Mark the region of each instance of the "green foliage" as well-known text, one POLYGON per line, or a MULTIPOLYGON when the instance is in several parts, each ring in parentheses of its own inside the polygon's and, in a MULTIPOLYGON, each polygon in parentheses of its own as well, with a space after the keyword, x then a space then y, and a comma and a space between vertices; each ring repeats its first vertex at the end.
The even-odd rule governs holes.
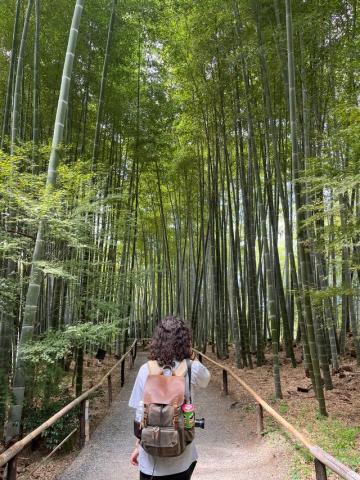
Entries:
POLYGON ((7 312, 8 316, 12 314, 11 307, 17 299, 18 287, 16 283, 13 279, 5 278, 0 278, 0 308, 3 312, 7 312))
POLYGON ((50 331, 45 333, 40 340, 33 341, 28 343, 24 349, 23 354, 23 358, 35 365, 41 365, 43 364, 52 365, 70 355, 75 348, 84 347, 90 344, 98 345, 107 341, 119 331, 122 321, 116 322, 94 324, 90 322, 67 326, 63 331, 50 331))
MULTIPOLYGON (((35 429, 55 414, 74 399, 71 396, 65 393, 56 398, 51 400, 45 404, 41 405, 35 406, 27 410, 23 427, 26 432, 30 432, 35 429)), ((44 440, 45 446, 49 449, 53 449, 79 425, 78 419, 79 409, 75 408, 62 417, 54 424, 43 432, 41 436, 44 440)))
POLYGON ((256 410, 256 408, 254 404, 252 403, 248 403, 246 404, 242 407, 242 409, 243 411, 248 413, 249 412, 255 412, 256 410))
POLYGON ((310 424, 308 428, 314 432, 318 440, 318 444, 325 450, 332 453, 332 455, 342 462, 348 465, 353 469, 357 468, 360 462, 360 455, 356 447, 356 442, 360 434, 360 426, 349 427, 339 420, 335 418, 326 419, 322 417, 317 419, 315 428, 311 428, 310 424))
MULTIPOLYGON (((61 362, 52 363, 46 361, 49 357, 38 362, 28 363, 27 370, 27 375, 33 377, 32 385, 28 388, 24 406, 24 412, 23 429, 27 432, 32 431, 48 419, 73 400, 73 396, 67 386, 71 379, 70 374, 65 372, 61 362)), ((43 432, 44 443, 47 448, 52 449, 62 441, 72 430, 78 426, 78 420, 79 408, 75 408, 60 419, 52 426, 43 432)), ((68 445, 72 445, 71 441, 68 445)))
MULTIPOLYGON (((254 340, 250 350, 256 351, 266 317, 259 318, 259 329, 254 336, 255 299, 264 314, 270 289, 263 264, 265 240, 261 231, 260 195, 264 197, 270 249, 280 248, 280 271, 288 306, 292 305, 292 276, 288 269, 289 252, 284 240, 284 222, 277 165, 282 177, 296 252, 293 168, 291 158, 284 2, 268 0, 227 2, 214 0, 163 2, 126 0, 118 3, 110 53, 101 124, 99 154, 92 165, 93 142, 111 1, 86 2, 76 55, 56 188, 44 188, 68 29, 74 0, 42 1, 40 43, 40 141, 33 159, 32 130, 34 21, 31 17, 28 42, 25 52, 20 111, 19 143, 10 157, 8 137, 0 154, 0 305, 12 350, 16 351, 39 219, 46 218, 43 260, 37 263, 42 277, 36 328, 37 340, 26 347, 22 358, 31 365, 28 378, 34 378, 33 396, 56 398, 55 378, 60 384, 64 379, 59 363, 76 349, 114 340, 127 328, 150 336, 155 320, 172 310, 191 318, 195 339, 201 343, 214 324, 216 342, 235 336, 237 327, 242 329, 238 338, 254 340), (255 263, 252 273, 248 237, 253 239, 255 263), (255 158, 259 163, 260 188, 255 183, 255 158), (235 295, 233 284, 240 282, 239 298, 235 295), (275 219, 269 218, 272 203, 275 219), (248 288, 254 276, 256 285, 248 288)), ((359 19, 353 3, 330 0, 326 2, 293 2, 293 13, 299 155, 304 220, 301 225, 313 280, 302 279, 298 268, 299 284, 309 286, 311 309, 325 325, 326 300, 331 302, 335 328, 339 331, 343 318, 336 307, 341 298, 358 299, 359 256, 360 115, 358 106, 359 60, 359 19), (320 288, 317 264, 324 262, 325 285, 320 288), (344 282, 344 269, 350 269, 351 282, 344 282), (342 259, 345 250, 349 252, 349 261, 342 259)), ((6 95, 15 1, 0 1, 0 98, 3 104, 6 95)), ((11 367, 11 347, 2 361, 11 367)), ((286 402, 279 403, 279 412, 287 412, 286 402)), ((289 323, 296 323, 296 313, 289 323)))
MULTIPOLYGON (((335 418, 327 418, 315 413, 305 406, 298 412, 296 420, 299 428, 304 428, 310 435, 314 444, 318 445, 346 465, 353 469, 357 468, 360 462, 360 456, 357 447, 357 442, 360 435, 360 427, 356 426, 349 426, 339 419, 335 418)), ((293 459, 292 472, 293 478, 307 478, 313 470, 313 458, 309 453, 307 449, 296 443, 295 444, 296 454, 293 459)))
POLYGON ((40 262, 33 263, 42 271, 44 275, 50 275, 55 278, 61 278, 68 281, 75 280, 78 278, 65 270, 63 264, 56 262, 51 263, 43 261, 40 261, 40 262))
POLYGON ((28 388, 24 406, 25 414, 25 420, 35 412, 37 412, 36 415, 42 415, 42 412, 52 408, 52 405, 64 401, 64 402, 71 397, 66 383, 70 380, 69 375, 64 370, 62 366, 62 362, 58 362, 54 364, 49 364, 42 362, 37 364, 28 363, 26 370, 27 377, 32 379, 32 384, 28 388))
POLYGON ((314 470, 313 463, 313 457, 309 454, 308 450, 297 443, 295 443, 295 454, 292 460, 292 464, 290 468, 290 480, 302 480, 305 478, 311 478, 314 470))
POLYGON ((6 417, 6 412, 7 404, 8 400, 9 402, 10 396, 8 381, 8 377, 7 372, 3 371, 4 370, 0 368, 0 425, 4 425, 6 417))
POLYGON ((262 432, 262 435, 270 435, 274 433, 279 431, 280 429, 277 423, 271 418, 266 417, 264 423, 264 428, 262 432))
POLYGON ((289 407, 286 401, 282 400, 281 400, 279 404, 279 405, 278 409, 280 414, 283 415, 287 413, 288 413, 289 407))

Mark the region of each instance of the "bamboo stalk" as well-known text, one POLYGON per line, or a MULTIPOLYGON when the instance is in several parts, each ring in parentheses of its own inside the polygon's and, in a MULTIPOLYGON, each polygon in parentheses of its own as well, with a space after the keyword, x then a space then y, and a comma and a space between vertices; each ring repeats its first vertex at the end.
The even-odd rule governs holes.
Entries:
POLYGON ((17 0, 16 3, 15 17, 14 22, 12 42, 10 67, 8 75, 7 86, 3 118, 2 134, 1 139, 1 150, 4 146, 5 137, 9 134, 9 116, 11 108, 11 103, 13 84, 13 80, 16 63, 17 39, 17 35, 19 23, 20 14, 21 0, 17 0))
POLYGON ((19 50, 15 81, 13 100, 12 116, 11 129, 11 138, 10 151, 11 155, 14 155, 14 149, 17 142, 18 136, 18 132, 21 96, 21 87, 23 80, 24 57, 30 18, 32 10, 33 4, 33 0, 29 0, 25 16, 21 40, 19 50))
MULTIPOLYGON (((35 325, 41 286, 42 273, 36 263, 43 259, 45 246, 46 216, 42 215, 39 222, 33 254, 29 283, 26 295, 20 338, 18 346, 12 393, 14 399, 11 405, 6 430, 5 438, 7 442, 18 437, 20 428, 26 384, 25 363, 22 356, 23 348, 32 338, 35 325)), ((62 143, 72 74, 79 27, 82 13, 84 0, 76 0, 68 41, 63 70, 51 150, 46 181, 46 190, 50 191, 56 187, 57 170, 60 160, 60 147, 62 143)), ((19 95, 21 85, 15 86, 12 129, 11 154, 15 143, 17 131, 17 118, 18 108, 16 99, 19 95)), ((27 25, 31 13, 32 1, 29 0, 23 32, 22 44, 17 71, 17 84, 21 71, 20 64, 22 60, 25 42, 27 25)))

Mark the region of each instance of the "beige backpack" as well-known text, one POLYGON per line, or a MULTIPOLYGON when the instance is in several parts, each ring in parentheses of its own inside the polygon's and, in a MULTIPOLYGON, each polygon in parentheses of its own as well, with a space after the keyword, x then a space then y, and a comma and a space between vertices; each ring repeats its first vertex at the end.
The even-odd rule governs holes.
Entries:
POLYGON ((145 451, 150 454, 157 457, 174 457, 180 455, 185 449, 186 445, 190 443, 194 437, 194 427, 190 429, 184 428, 184 420, 181 407, 185 401, 190 403, 191 399, 191 361, 183 360, 175 370, 170 367, 160 367, 156 361, 148 361, 149 374, 144 387, 144 415, 142 425, 141 440, 141 444, 145 451), (189 385, 185 387, 185 378, 188 371, 189 385))

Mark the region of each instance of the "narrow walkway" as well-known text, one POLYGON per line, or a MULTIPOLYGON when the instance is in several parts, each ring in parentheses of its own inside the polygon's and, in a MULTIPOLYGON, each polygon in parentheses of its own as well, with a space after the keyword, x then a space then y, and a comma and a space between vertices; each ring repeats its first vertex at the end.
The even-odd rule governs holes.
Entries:
MULTIPOLYGON (((245 415, 241 409, 234 407, 234 400, 221 394, 218 387, 210 382, 205 394, 195 392, 197 416, 206 418, 206 430, 197 429, 196 442, 199 454, 199 462, 192 479, 197 480, 287 480, 287 466, 286 450, 283 445, 279 446, 272 445, 266 438, 259 438, 256 434, 256 426, 253 415, 245 415)), ((134 411, 127 404, 138 369, 146 360, 145 354, 139 352, 134 368, 131 372, 126 372, 126 383, 107 416, 94 433, 91 440, 81 452, 72 465, 65 471, 59 480, 136 480, 138 476, 137 470, 128 461, 134 445, 134 437, 132 432, 134 411)))

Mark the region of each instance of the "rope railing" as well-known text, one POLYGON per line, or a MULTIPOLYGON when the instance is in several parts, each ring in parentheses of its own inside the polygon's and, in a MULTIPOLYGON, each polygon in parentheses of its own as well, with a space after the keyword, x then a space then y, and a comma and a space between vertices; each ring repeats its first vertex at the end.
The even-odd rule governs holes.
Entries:
MULTIPOLYGON (((17 480, 17 457, 37 437, 75 407, 80 405, 80 444, 81 448, 89 439, 89 397, 107 381, 108 395, 108 405, 111 406, 113 393, 112 374, 120 365, 121 369, 120 378, 121 387, 125 381, 125 360, 130 356, 132 366, 137 354, 137 339, 135 339, 129 349, 103 377, 98 383, 68 404, 36 429, 17 442, 0 455, 0 467, 8 466, 5 480, 17 480)), ((264 431, 264 409, 279 424, 306 448, 314 458, 314 464, 317 480, 327 480, 326 466, 345 480, 360 480, 360 475, 342 463, 318 446, 312 443, 306 435, 300 432, 286 420, 264 400, 242 379, 228 367, 216 361, 199 351, 194 349, 198 355, 201 362, 206 360, 222 370, 223 389, 225 394, 229 394, 228 385, 228 376, 232 377, 256 401, 257 409, 257 421, 259 435, 264 431)))
POLYGON ((135 339, 129 349, 116 363, 101 379, 97 384, 92 387, 68 404, 46 421, 30 433, 20 440, 15 443, 0 455, 0 468, 7 465, 7 473, 3 480, 16 480, 17 476, 17 459, 19 454, 36 438, 71 410, 80 405, 80 445, 82 448, 89 439, 89 397, 107 381, 108 395, 108 405, 111 406, 113 396, 112 373, 120 366, 121 370, 120 375, 120 385, 123 386, 125 381, 125 361, 130 355, 131 368, 133 365, 137 351, 137 339, 135 339))
POLYGON ((205 359, 222 370, 223 384, 223 390, 226 395, 229 393, 228 388, 228 374, 246 390, 249 395, 256 401, 257 407, 257 411, 258 433, 261 434, 264 429, 264 410, 272 416, 278 424, 279 424, 302 444, 310 453, 314 458, 314 466, 317 480, 327 480, 327 476, 326 467, 327 467, 342 478, 346 480, 360 480, 360 475, 342 463, 318 446, 312 443, 308 437, 299 431, 285 419, 264 400, 242 379, 233 371, 228 367, 216 361, 199 351, 194 349, 201 362, 205 359))

